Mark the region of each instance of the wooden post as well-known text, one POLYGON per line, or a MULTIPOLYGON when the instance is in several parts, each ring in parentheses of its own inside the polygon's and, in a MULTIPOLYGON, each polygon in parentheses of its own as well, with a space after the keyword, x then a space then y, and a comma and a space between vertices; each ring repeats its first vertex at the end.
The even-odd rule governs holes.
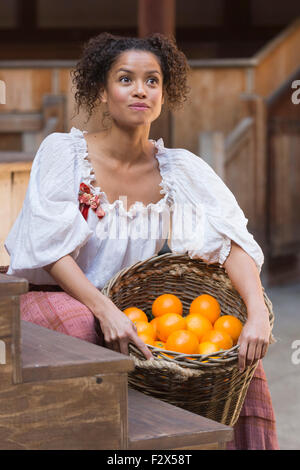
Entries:
MULTIPOLYGON (((167 36, 171 35, 175 37, 175 0, 139 0, 138 7, 138 33, 139 37, 144 37, 153 33, 161 33, 167 36)), ((157 139, 162 137, 166 147, 172 147, 172 117, 170 112, 165 105, 163 105, 161 115, 151 126, 150 138, 157 139)))
POLYGON ((204 131, 199 133, 199 156, 203 159, 211 166, 221 179, 225 182, 226 180, 226 170, 225 166, 226 162, 225 147, 225 137, 223 132, 219 131, 204 131))
POLYGON ((263 97, 253 93, 249 93, 242 96, 244 103, 245 115, 253 118, 254 122, 255 148, 254 152, 255 190, 255 239, 260 244, 267 256, 268 245, 267 234, 267 157, 267 110, 265 101, 263 97))
POLYGON ((256 121, 255 119, 256 129, 256 157, 255 168, 256 174, 255 176, 256 188, 255 192, 256 196, 256 223, 257 231, 256 235, 257 239, 266 252, 267 248, 267 173, 267 112, 265 103, 263 97, 257 96, 255 101, 256 121))
POLYGON ((28 280, 0 274, 0 332, 1 350, 2 354, 0 360, 0 367, 1 387, 5 387, 22 382, 21 353, 20 315, 19 300, 20 295, 28 291, 28 280))
POLYGON ((175 35, 175 0, 139 0, 138 7, 138 27, 139 37, 144 37, 149 34, 159 32, 168 35, 170 34, 175 35))

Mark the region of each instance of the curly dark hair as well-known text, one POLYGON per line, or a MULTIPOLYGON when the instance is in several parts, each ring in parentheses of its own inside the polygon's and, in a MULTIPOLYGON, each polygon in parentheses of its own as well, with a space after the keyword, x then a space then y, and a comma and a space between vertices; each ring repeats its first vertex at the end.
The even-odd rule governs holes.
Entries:
POLYGON ((187 84, 187 76, 190 69, 185 54, 178 49, 174 36, 167 36, 160 33, 154 33, 143 38, 129 37, 123 37, 104 32, 90 39, 83 47, 82 55, 74 70, 71 71, 72 83, 76 86, 75 98, 77 113, 82 106, 88 113, 88 120, 89 120, 96 106, 101 103, 101 91, 107 83, 107 75, 112 65, 117 59, 120 54, 128 50, 139 50, 152 52, 158 58, 163 74, 163 87, 166 93, 167 104, 172 111, 182 107, 187 98, 190 88, 187 84))

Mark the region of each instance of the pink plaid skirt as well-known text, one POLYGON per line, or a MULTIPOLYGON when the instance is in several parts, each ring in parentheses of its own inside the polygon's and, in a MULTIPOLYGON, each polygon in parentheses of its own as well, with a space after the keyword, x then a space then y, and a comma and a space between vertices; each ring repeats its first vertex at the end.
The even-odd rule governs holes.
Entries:
MULTIPOLYGON (((103 336, 96 326, 94 315, 86 306, 64 292, 32 291, 20 296, 20 307, 22 320, 28 321, 50 329, 103 346, 103 336)), ((269 389, 263 367, 260 361, 248 389, 246 397, 238 420, 234 428, 234 440, 227 444, 228 450, 279 450, 277 438, 275 418, 269 389)))

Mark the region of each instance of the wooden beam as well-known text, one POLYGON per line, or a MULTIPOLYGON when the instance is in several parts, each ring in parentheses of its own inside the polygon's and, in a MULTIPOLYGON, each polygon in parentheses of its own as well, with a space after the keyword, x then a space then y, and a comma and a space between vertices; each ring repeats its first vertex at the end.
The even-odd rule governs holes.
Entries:
POLYGON ((17 15, 19 28, 22 32, 26 32, 30 31, 31 32, 37 29, 37 0, 18 0, 17 7, 17 15))
POLYGON ((175 0, 139 0, 138 5, 138 31, 139 37, 144 37, 149 34, 157 32, 168 35, 170 34, 175 35, 175 0))
MULTIPOLYGON (((139 37, 144 37, 153 33, 160 33, 169 36, 175 36, 175 0, 139 0, 138 7, 138 33, 139 37)), ((161 115, 153 124, 151 128, 151 138, 155 139, 162 137, 167 147, 172 147, 172 135, 171 114, 169 109, 163 107, 161 115)))
POLYGON ((230 31, 233 27, 239 30, 242 30, 246 28, 252 28, 252 23, 251 6, 252 0, 242 0, 244 1, 236 0, 223 0, 223 22, 226 27, 230 31))
MULTIPOLYGON (((15 44, 20 42, 25 43, 30 43, 38 41, 41 43, 56 43, 63 41, 68 44, 81 45, 81 42, 86 40, 105 31, 109 31, 113 34, 132 37, 142 34, 135 28, 117 28, 109 26, 97 29, 91 28, 78 29, 64 28, 49 28, 26 30, 26 36, 23 29, 14 29, 8 30, 0 29, 0 41, 2 42, 15 44)), ((233 27, 229 28, 225 26, 219 27, 174 27, 174 34, 178 42, 190 41, 201 42, 201 41, 212 42, 236 40, 243 41, 265 41, 274 37, 284 29, 287 25, 283 24, 282 25, 245 28, 242 29, 233 27)), ((153 27, 158 33, 158 22, 153 27)))

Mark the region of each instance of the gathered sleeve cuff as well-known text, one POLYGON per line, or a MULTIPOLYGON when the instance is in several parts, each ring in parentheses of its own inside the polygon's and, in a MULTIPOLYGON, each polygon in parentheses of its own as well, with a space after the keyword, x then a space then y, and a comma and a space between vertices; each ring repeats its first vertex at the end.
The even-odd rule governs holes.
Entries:
POLYGON ((93 234, 80 211, 78 203, 78 193, 81 175, 81 162, 77 157, 73 142, 68 134, 60 133, 52 133, 43 140, 37 152, 33 162, 28 186, 23 206, 5 242, 6 249, 10 256, 10 267, 8 273, 13 274, 19 271, 38 268, 48 265, 69 254, 76 258, 81 248, 93 234))
POLYGON ((251 256, 260 272, 264 261, 263 252, 251 233, 247 229, 248 220, 239 206, 233 194, 221 179, 203 159, 186 150, 180 149, 182 151, 176 155, 175 164, 175 200, 171 214, 171 236, 169 240, 170 251, 189 254, 190 258, 199 258, 208 263, 217 263, 223 266, 231 250, 232 240, 251 256))

